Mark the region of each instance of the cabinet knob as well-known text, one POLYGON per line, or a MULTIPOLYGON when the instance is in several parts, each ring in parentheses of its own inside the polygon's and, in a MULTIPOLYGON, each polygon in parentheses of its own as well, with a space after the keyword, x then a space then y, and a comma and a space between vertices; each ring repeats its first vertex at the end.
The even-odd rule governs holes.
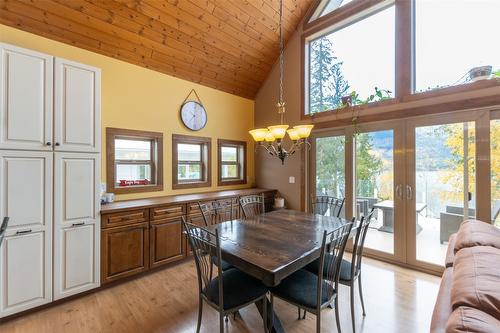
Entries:
POLYGON ((46 146, 51 146, 52 145, 51 142, 46 142, 46 146))
POLYGON ((60 144, 61 143, 57 142, 56 141, 55 146, 60 146, 60 144))

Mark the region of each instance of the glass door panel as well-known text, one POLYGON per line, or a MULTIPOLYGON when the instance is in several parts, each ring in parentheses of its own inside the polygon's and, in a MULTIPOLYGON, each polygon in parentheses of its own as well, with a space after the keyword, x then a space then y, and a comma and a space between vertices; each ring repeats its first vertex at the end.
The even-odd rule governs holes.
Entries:
MULTIPOLYGON (((345 135, 339 135, 335 136, 316 137, 314 143, 315 151, 314 149, 315 168, 314 172, 315 176, 315 191, 314 195, 319 196, 325 195, 340 198, 345 198, 345 135)), ((345 204, 341 212, 341 216, 345 218, 345 204)), ((329 211, 325 213, 329 216, 329 211)))
POLYGON ((416 260, 442 266, 445 258, 448 240, 451 234, 457 232, 460 225, 464 220, 475 216, 475 122, 462 122, 457 123, 415 127, 415 193, 410 193, 414 200, 414 205, 416 240, 416 260))
POLYGON ((491 176, 491 214, 492 224, 500 228, 500 120, 496 119, 490 121, 490 152, 491 156, 490 160, 491 176))
POLYGON ((365 246, 372 249, 386 253, 394 254, 394 198, 393 194, 394 182, 394 130, 383 130, 363 133, 358 133, 355 138, 355 181, 356 191, 355 208, 354 213, 358 219, 368 214, 373 209, 375 209, 374 219, 371 223, 366 237, 365 246))

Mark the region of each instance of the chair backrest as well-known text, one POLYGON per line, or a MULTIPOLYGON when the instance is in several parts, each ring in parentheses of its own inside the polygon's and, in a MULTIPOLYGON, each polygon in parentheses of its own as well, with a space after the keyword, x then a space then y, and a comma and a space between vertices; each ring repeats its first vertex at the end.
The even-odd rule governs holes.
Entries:
POLYGON ((353 225, 354 223, 350 222, 328 233, 324 230, 322 245, 320 255, 320 262, 318 274, 318 288, 317 303, 320 307, 322 298, 322 284, 327 283, 327 293, 328 291, 327 299, 331 299, 334 293, 338 291, 338 284, 340 276, 340 267, 345 248, 353 225), (325 261, 325 254, 329 254, 329 257, 334 259, 325 261), (322 273, 326 271, 326 275, 322 273))
POLYGON ((330 216, 339 217, 341 213, 345 200, 345 198, 342 199, 329 196, 313 196, 311 199, 311 210, 314 214, 325 215, 328 211, 330 216))
POLYGON ((0 226, 0 246, 1 246, 7 227, 9 221, 9 217, 4 217, 1 225, 0 226))
POLYGON ((215 203, 216 217, 216 223, 219 223, 233 220, 233 208, 232 201, 219 201, 215 203))
POLYGON ((240 200, 240 205, 242 209, 244 219, 245 218, 249 218, 265 213, 264 198, 263 194, 259 195, 251 195, 240 197, 239 202, 240 200))
MULTIPOLYGON (((189 240, 195 261, 197 272, 199 289, 199 293, 210 294, 211 283, 213 276, 213 266, 215 265, 219 276, 222 276, 221 263, 221 257, 220 238, 216 229, 214 233, 205 228, 186 222, 185 216, 181 216, 182 223, 189 240)), ((223 285, 221 277, 218 281, 219 308, 223 309, 223 285)))
POLYGON ((206 226, 208 226, 216 223, 216 208, 214 202, 203 203, 199 202, 198 201, 198 205, 202 215, 205 225, 206 226))
POLYGON ((373 208, 366 216, 362 216, 358 227, 356 231, 352 252, 351 271, 351 277, 353 278, 359 274, 361 269, 361 264, 364 246, 365 241, 368 229, 371 221, 373 217, 375 208, 373 208))

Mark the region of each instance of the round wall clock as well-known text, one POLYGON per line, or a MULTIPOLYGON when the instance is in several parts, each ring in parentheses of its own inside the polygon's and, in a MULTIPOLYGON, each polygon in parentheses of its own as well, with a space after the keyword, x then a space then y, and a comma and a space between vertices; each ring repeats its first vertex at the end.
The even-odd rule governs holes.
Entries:
POLYGON ((200 129, 204 128, 207 122, 207 113, 205 109, 201 103, 194 101, 188 101, 183 103, 181 107, 180 112, 181 119, 184 125, 189 129, 195 131, 202 130, 200 129))

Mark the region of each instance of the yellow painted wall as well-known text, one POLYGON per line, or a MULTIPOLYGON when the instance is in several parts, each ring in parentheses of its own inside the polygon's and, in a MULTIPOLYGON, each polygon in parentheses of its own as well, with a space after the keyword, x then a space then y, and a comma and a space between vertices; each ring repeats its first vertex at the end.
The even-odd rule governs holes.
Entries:
POLYGON ((0 41, 97 67, 102 70, 102 117, 102 180, 105 181, 105 127, 112 127, 163 132, 164 138, 164 191, 117 196, 118 200, 134 198, 209 191, 249 187, 254 185, 254 147, 248 132, 254 125, 254 101, 233 95, 114 59, 6 26, 0 24, 0 41), (212 137, 212 187, 208 188, 181 190, 172 190, 172 167, 171 158, 173 133, 212 137), (248 185, 217 187, 217 138, 240 140, 247 140, 248 185), (184 127, 179 118, 179 107, 192 88, 195 88, 207 110, 208 122, 205 128, 197 132, 191 132, 184 127))

